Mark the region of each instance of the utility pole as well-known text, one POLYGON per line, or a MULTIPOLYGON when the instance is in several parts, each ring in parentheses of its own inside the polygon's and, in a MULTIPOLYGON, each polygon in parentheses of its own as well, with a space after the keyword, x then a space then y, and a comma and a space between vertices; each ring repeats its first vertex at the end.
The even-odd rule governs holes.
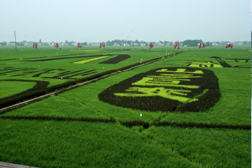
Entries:
POLYGON ((16 31, 14 31, 15 43, 15 48, 17 51, 16 39, 16 31))

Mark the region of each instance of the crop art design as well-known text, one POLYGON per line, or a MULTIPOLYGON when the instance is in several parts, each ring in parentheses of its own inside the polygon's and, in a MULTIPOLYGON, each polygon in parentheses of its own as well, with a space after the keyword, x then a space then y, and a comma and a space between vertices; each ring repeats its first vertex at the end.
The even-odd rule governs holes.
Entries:
POLYGON ((252 59, 244 58, 222 58, 218 56, 213 56, 209 58, 212 58, 219 62, 217 63, 213 63, 212 61, 194 62, 190 62, 186 65, 189 67, 197 67, 214 68, 228 68, 232 67, 237 68, 251 68, 250 64, 251 60, 252 59))
POLYGON ((219 100, 220 96, 220 92, 218 83, 218 79, 212 71, 194 68, 182 67, 177 68, 171 67, 173 68, 165 68, 152 70, 148 72, 137 75, 119 83, 107 89, 99 94, 99 99, 105 102, 118 106, 136 109, 151 111, 205 111, 211 107, 219 100))
POLYGON ((83 64, 95 61, 105 58, 109 57, 107 56, 103 56, 94 58, 91 59, 83 60, 75 62, 73 63, 78 64, 83 64))
POLYGON ((101 64, 116 64, 125 60, 131 57, 129 56, 131 55, 122 54, 124 55, 118 55, 115 57, 100 63, 101 64))
POLYGON ((192 67, 208 67, 219 68, 223 68, 223 66, 218 63, 214 63, 211 61, 207 61, 209 62, 192 62, 187 65, 187 66, 192 67))
POLYGON ((27 90, 24 90, 24 91, 8 97, 0 98, 0 107, 2 107, 10 105, 13 103, 21 102, 20 101, 20 99, 25 97, 29 97, 30 95, 38 93, 39 91, 41 92, 45 92, 47 87, 49 84, 50 83, 45 81, 29 80, 24 80, 14 79, 11 79, 7 80, 0 80, 0 82, 5 81, 15 83, 13 82, 18 82, 18 83, 22 82, 27 83, 35 83, 35 85, 31 88, 24 88, 27 90))
POLYGON ((220 64, 222 66, 226 68, 228 68, 232 66, 230 65, 226 62, 220 57, 216 56, 212 56, 212 57, 209 58, 213 58, 217 60, 220 64))
POLYGON ((224 58, 226 62, 227 62, 233 65, 234 68, 251 68, 251 58, 224 58))

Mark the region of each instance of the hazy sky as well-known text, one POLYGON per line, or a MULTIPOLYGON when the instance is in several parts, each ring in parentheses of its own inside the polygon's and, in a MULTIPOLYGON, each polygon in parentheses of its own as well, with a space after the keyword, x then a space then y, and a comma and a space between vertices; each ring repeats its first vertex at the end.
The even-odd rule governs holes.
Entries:
POLYGON ((233 41, 246 40, 250 41, 251 21, 251 4, 250 0, 0 0, 0 41, 12 41, 14 38, 13 32, 17 31, 17 41, 27 40, 30 41, 37 41, 40 39, 43 41, 64 41, 66 40, 94 42, 104 41, 116 39, 139 40, 153 41, 164 40, 172 41, 190 39, 201 39, 204 41, 222 41, 226 40, 233 41))

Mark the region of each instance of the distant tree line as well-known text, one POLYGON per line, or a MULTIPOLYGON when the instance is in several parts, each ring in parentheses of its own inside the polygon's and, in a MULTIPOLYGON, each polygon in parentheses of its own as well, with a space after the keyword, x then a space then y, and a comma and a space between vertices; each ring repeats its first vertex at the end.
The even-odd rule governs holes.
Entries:
POLYGON ((6 46, 7 44, 7 42, 0 42, 1 47, 2 46, 6 46))
POLYGON ((183 45, 190 46, 197 46, 198 44, 204 42, 201 40, 185 40, 184 42, 183 40, 183 45))
MULTIPOLYGON (((73 46, 75 43, 78 43, 74 41, 68 41, 67 39, 64 43, 65 46, 73 46)), ((80 45, 82 45, 82 46, 87 46, 88 44, 87 42, 80 42, 80 45)), ((79 42, 78 42, 79 43, 79 42)))
POLYGON ((205 42, 201 40, 186 40, 182 42, 184 46, 185 46, 185 45, 189 47, 192 46, 198 46, 198 44, 204 42, 206 46, 221 45, 225 45, 229 43, 233 43, 235 45, 251 45, 251 41, 238 41, 234 42, 226 41, 210 42, 205 42))
MULTIPOLYGON (((173 46, 174 42, 168 41, 163 41, 159 40, 158 42, 153 41, 149 41, 131 40, 122 40, 116 39, 114 40, 113 40, 105 42, 107 46, 147 46, 151 43, 153 43, 155 47, 156 46, 173 46)), ((204 42, 206 46, 221 45, 225 45, 228 43, 232 43, 235 45, 251 45, 251 41, 240 41, 232 42, 226 41, 206 42, 200 39, 196 39, 192 40, 193 39, 187 39, 189 40, 180 41, 181 45, 181 46, 185 46, 189 47, 194 46, 198 46, 198 44, 204 42)), ((99 45, 100 42, 93 43, 83 42, 79 42, 65 40, 65 42, 60 42, 58 43, 62 46, 76 46, 78 42, 83 46, 92 46, 93 44, 98 45, 99 45)), ((19 46, 30 46, 36 41, 28 41, 30 42, 23 40, 25 41, 16 42, 16 45, 19 46)), ((47 46, 54 45, 55 42, 42 42, 40 39, 38 43, 40 47, 41 46, 47 46)), ((5 42, 0 42, 0 46, 6 46, 11 44, 12 42, 12 46, 15 42, 13 41, 9 42, 3 41, 5 42)), ((251 34, 251 39, 252 37, 252 32, 251 34)))
POLYGON ((114 39, 116 40, 108 41, 107 40, 106 45, 109 46, 140 46, 142 45, 147 46, 148 44, 147 42, 136 40, 135 41, 129 40, 124 40, 114 39))
POLYGON ((183 40, 183 45, 190 46, 198 46, 199 43, 205 43, 206 46, 212 46, 212 42, 205 42, 201 40, 185 40, 184 42, 183 40))
POLYGON ((169 46, 173 45, 173 43, 169 41, 159 41, 157 42, 153 41, 149 42, 136 40, 121 40, 117 39, 115 40, 107 41, 106 44, 108 46, 147 46, 150 44, 148 43, 153 43, 154 45, 163 46, 169 46))

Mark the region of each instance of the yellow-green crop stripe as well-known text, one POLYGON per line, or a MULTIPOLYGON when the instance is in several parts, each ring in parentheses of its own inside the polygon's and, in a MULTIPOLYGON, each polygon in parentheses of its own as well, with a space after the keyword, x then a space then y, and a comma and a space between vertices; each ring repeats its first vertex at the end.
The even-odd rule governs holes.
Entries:
POLYGON ((98 57, 90 59, 80 61, 76 62, 73 63, 77 64, 83 64, 94 61, 102 59, 107 57, 109 56, 100 56, 102 57, 98 57))

